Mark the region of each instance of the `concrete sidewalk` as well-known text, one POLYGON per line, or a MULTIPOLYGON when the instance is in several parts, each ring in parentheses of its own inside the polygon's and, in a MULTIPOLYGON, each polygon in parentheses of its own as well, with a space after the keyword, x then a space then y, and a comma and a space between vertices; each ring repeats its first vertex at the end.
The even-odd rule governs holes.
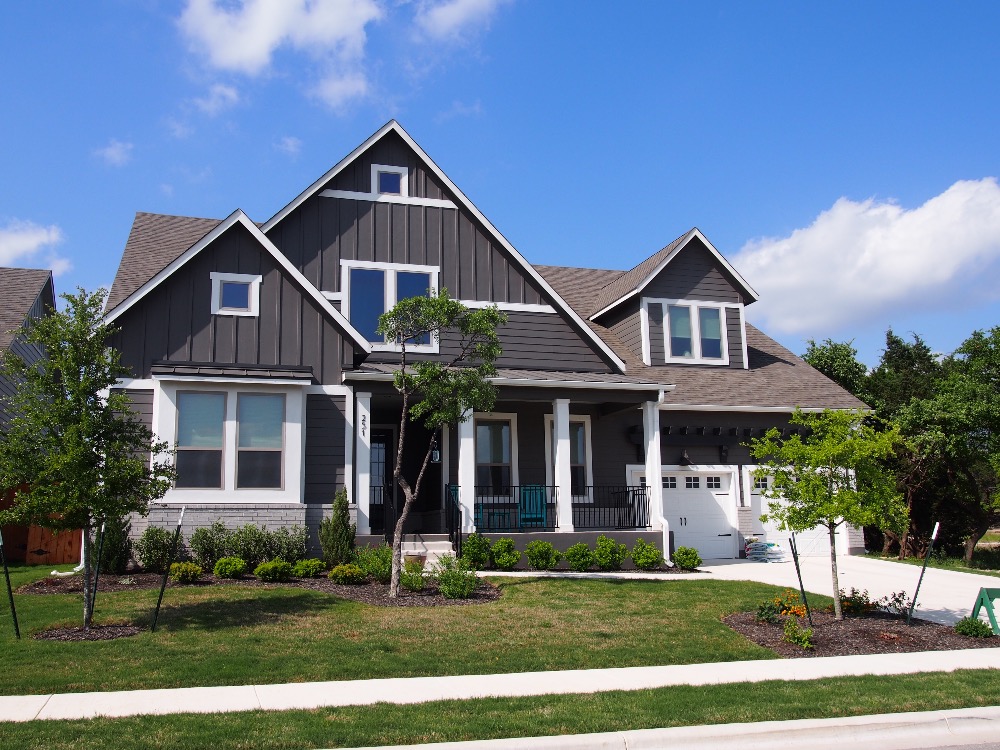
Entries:
POLYGON ((771 680, 809 680, 830 677, 868 675, 892 675, 965 669, 1000 668, 1000 648, 853 656, 768 660, 590 670, 575 670, 488 675, 473 675, 219 687, 212 687, 0 697, 0 721, 21 721, 163 714, 304 709, 385 703, 402 704, 489 697, 509 697, 625 691, 672 686, 756 682, 771 680))

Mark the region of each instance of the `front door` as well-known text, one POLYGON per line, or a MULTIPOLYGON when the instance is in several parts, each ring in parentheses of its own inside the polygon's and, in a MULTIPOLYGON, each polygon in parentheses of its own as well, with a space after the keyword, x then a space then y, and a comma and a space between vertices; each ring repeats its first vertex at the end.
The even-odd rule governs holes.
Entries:
POLYGON ((370 515, 373 533, 386 533, 385 522, 393 523, 395 516, 391 500, 394 495, 393 476, 394 435, 392 430, 376 428, 371 432, 370 453, 370 474, 371 490, 370 515), (388 515, 386 506, 389 502, 388 515))

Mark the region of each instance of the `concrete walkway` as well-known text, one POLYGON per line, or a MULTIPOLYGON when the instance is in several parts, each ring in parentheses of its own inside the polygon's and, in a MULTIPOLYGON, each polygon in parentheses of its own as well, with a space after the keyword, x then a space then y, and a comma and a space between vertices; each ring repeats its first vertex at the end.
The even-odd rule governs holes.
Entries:
POLYGON ((625 691, 672 686, 756 682, 771 680, 809 680, 830 677, 866 675, 892 675, 962 669, 1000 668, 1000 648, 877 655, 768 660, 591 670, 575 670, 489 675, 474 675, 220 687, 212 687, 0 697, 0 721, 29 721, 37 719, 72 719, 162 714, 305 709, 385 703, 402 704, 489 697, 509 697, 625 691))

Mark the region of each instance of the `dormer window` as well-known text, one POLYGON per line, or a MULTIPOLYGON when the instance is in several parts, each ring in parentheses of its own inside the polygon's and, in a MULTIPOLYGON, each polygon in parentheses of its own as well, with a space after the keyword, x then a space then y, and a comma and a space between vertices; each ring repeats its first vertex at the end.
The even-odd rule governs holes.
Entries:
POLYGON ((257 317, 259 308, 259 290, 262 279, 261 275, 222 273, 212 272, 211 275, 212 285, 211 312, 216 315, 244 316, 257 317))
POLYGON ((720 306, 707 306, 702 303, 698 304, 675 303, 666 305, 666 318, 665 322, 666 336, 666 361, 705 361, 719 363, 728 359, 723 331, 724 309, 720 306))
POLYGON ((408 196, 408 168, 388 165, 373 164, 371 168, 372 193, 379 195, 399 196, 403 197, 408 196))

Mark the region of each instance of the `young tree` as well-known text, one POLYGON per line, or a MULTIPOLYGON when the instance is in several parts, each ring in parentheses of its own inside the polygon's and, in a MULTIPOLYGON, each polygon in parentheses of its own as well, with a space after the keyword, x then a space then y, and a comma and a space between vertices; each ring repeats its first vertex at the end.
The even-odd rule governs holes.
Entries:
POLYGON ((167 450, 166 444, 153 442, 151 431, 130 415, 130 401, 124 392, 110 390, 128 371, 120 364, 117 352, 106 345, 111 329, 102 322, 105 291, 89 294, 81 289, 77 294, 63 294, 67 307, 32 323, 23 336, 30 343, 40 346, 47 356, 31 365, 9 351, 3 356, 3 373, 20 385, 9 403, 15 416, 0 439, 0 487, 21 487, 11 508, 0 513, 0 523, 83 530, 84 600, 83 620, 85 629, 91 626, 92 532, 104 519, 120 519, 131 513, 147 514, 149 503, 163 497, 174 475, 169 463, 156 457, 167 450))
POLYGON ((856 526, 872 525, 900 529, 905 523, 905 508, 892 476, 884 470, 884 462, 892 454, 899 437, 895 428, 877 431, 865 422, 864 413, 826 410, 821 413, 805 413, 797 409, 790 422, 804 428, 804 434, 794 434, 784 440, 777 429, 772 429, 762 438, 751 440, 750 452, 758 462, 757 476, 774 476, 766 493, 769 503, 764 519, 776 520, 784 530, 805 531, 819 525, 826 527, 829 534, 835 618, 842 619, 835 541, 836 528, 845 523, 856 526))
POLYGON ((439 293, 404 299, 380 317, 378 330, 387 340, 400 346, 399 370, 395 374, 394 385, 402 397, 402 410, 393 479, 402 490, 405 500, 395 526, 393 541, 393 558, 390 597, 398 597, 402 562, 401 552, 404 527, 412 506, 419 493, 425 472, 437 443, 437 431, 446 424, 456 424, 469 418, 470 411, 491 411, 496 398, 496 388, 487 380, 496 374, 495 361, 502 351, 496 329, 507 320, 494 306, 472 311, 450 297, 443 288, 439 293), (401 472, 408 425, 420 421, 431 435, 417 476, 412 484, 401 472), (410 362, 407 357, 407 344, 434 339, 439 341, 443 330, 455 331, 458 341, 449 341, 451 353, 446 361, 426 361, 410 362))

